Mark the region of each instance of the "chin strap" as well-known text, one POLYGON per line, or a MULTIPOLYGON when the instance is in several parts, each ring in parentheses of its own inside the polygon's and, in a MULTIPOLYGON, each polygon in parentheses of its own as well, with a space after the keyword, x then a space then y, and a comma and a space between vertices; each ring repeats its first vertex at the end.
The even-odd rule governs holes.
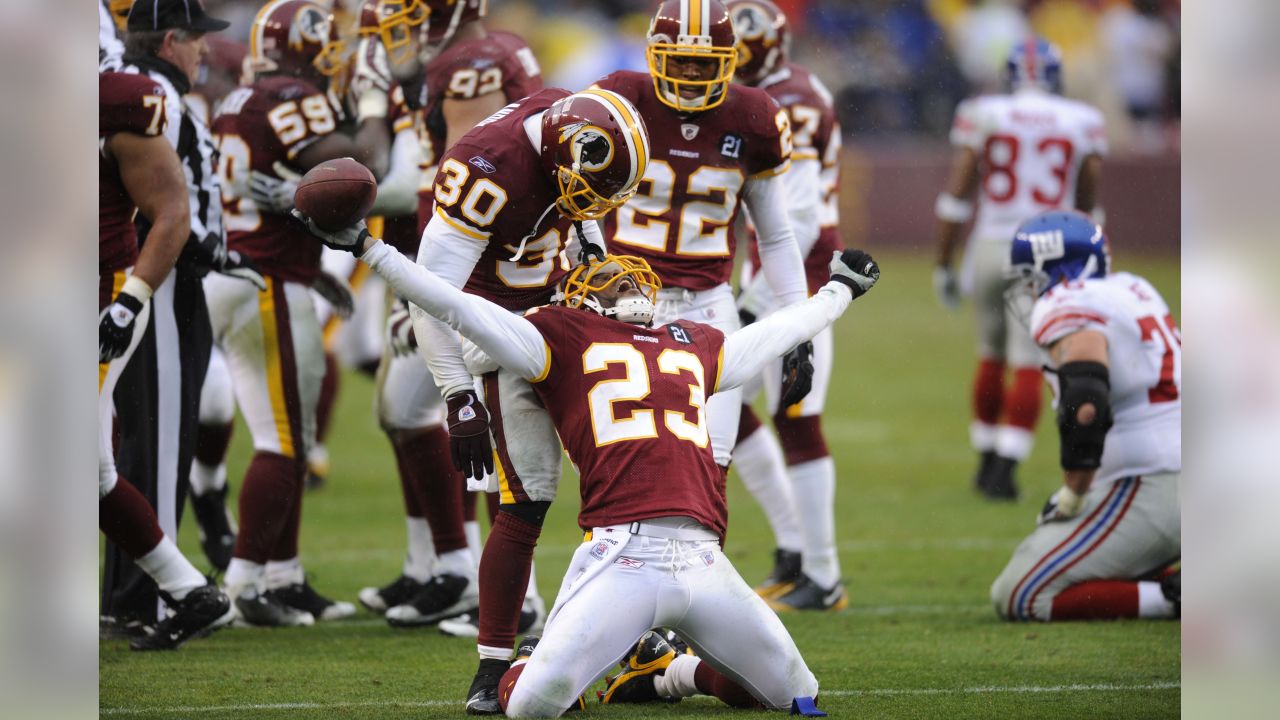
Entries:
POLYGON ((522 237, 515 253, 508 261, 514 262, 519 261, 523 256, 528 242, 536 233, 541 223, 548 213, 555 209, 556 203, 554 202, 546 208, 535 223, 531 232, 522 237))

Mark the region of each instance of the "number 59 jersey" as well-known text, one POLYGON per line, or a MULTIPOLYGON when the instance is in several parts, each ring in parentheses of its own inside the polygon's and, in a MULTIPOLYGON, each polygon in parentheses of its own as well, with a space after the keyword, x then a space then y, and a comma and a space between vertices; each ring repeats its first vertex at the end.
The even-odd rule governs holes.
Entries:
MULTIPOLYGON (((1114 425, 1108 433, 1097 480, 1102 482, 1135 475, 1181 471, 1181 335, 1165 301, 1147 280, 1129 273, 1115 273, 1102 278, 1068 283, 1055 287, 1035 302, 1030 325, 1036 343, 1046 348, 1069 334, 1083 330, 1100 331, 1107 339, 1114 425)), ((1046 375, 1057 397, 1058 391, 1055 375, 1046 375)))
POLYGON ((1079 172, 1085 158, 1091 155, 1106 155, 1107 147, 1103 117, 1097 109, 1084 103, 1032 89, 1009 95, 991 95, 966 100, 957 109, 951 133, 951 144, 972 149, 978 155, 980 174, 979 204, 973 235, 975 240, 1010 242, 1019 223, 1041 212, 1054 209, 1074 209, 1079 172))
POLYGON ((705 415, 705 401, 715 390, 721 369, 724 335, 710 326, 684 321, 655 328, 627 324, 581 309, 550 305, 525 316, 542 333, 550 356, 544 378, 533 383, 580 475, 582 505, 578 524, 584 529, 663 516, 689 516, 723 536, 727 518, 723 479, 712 455, 705 415))

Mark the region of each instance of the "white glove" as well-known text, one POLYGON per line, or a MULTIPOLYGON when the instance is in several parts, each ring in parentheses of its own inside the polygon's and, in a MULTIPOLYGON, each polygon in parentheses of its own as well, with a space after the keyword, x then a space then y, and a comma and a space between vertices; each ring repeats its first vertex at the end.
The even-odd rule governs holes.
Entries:
POLYGON ((954 311, 960 307, 960 295, 957 278, 952 267, 939 265, 933 270, 933 282, 938 301, 947 310, 954 311))
POLYGON ((409 308, 405 302, 399 301, 394 304, 393 309, 387 320, 387 342, 395 357, 412 354, 417 347, 417 342, 409 308))
POLYGON ((1064 485, 1049 498, 1037 519, 1037 525, 1068 520, 1077 516, 1083 510, 1085 495, 1079 494, 1064 485))
POLYGON ((289 212, 293 207, 294 197, 298 184, 255 170, 250 173, 248 185, 248 196, 260 210, 280 214, 289 212))
POLYGON ((354 311, 354 297, 352 289, 344 279, 322 270, 320 274, 312 283, 310 287, 329 303, 333 307, 335 315, 342 320, 349 320, 354 311))
POLYGON ((389 111, 389 98, 393 81, 387 60, 385 48, 380 41, 374 38, 365 38, 359 43, 351 85, 351 92, 356 101, 358 122, 371 118, 385 118, 389 111))
POLYGON ((834 251, 829 267, 831 274, 831 280, 839 282, 849 287, 855 300, 866 292, 880 279, 880 270, 877 264, 869 254, 857 249, 850 249, 842 251, 834 251))
POLYGON ((312 219, 303 214, 295 208, 290 214, 304 224, 309 232, 316 237, 325 245, 334 249, 349 252, 358 257, 364 252, 364 240, 371 236, 363 219, 355 224, 335 231, 328 231, 316 226, 312 219))

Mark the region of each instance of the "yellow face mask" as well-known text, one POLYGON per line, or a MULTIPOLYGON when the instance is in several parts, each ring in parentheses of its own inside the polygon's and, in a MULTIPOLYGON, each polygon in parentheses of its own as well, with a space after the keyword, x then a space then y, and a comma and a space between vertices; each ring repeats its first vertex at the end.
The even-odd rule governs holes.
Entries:
POLYGON ((632 256, 608 255, 602 260, 578 266, 564 279, 562 303, 568 307, 579 308, 585 306, 602 314, 606 314, 595 298, 600 293, 614 286, 624 278, 631 278, 650 302, 655 304, 657 292, 662 286, 661 281, 644 259, 632 256))
POLYGON ((651 42, 645 51, 657 98, 665 104, 681 112, 698 112, 711 109, 723 103, 728 94, 728 88, 737 66, 739 53, 736 47, 703 46, 665 42, 651 42), (703 73, 709 77, 690 78, 684 73, 685 65, 691 61, 711 66, 713 72, 703 73))

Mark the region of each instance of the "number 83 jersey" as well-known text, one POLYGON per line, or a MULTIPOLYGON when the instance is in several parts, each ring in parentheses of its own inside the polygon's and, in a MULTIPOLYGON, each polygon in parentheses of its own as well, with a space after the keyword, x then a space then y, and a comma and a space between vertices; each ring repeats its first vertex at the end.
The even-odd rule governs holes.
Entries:
MULTIPOLYGON (((1076 331, 1091 330, 1104 334, 1108 347, 1110 395, 1115 423, 1108 433, 1097 480, 1103 482, 1129 476, 1181 471, 1181 336, 1170 310, 1158 292, 1144 278, 1128 273, 1113 273, 1103 278, 1072 282, 1056 286, 1037 301, 1031 316, 1031 330, 1037 344, 1046 348, 1076 331)), ((1051 372, 1046 377, 1058 395, 1057 379, 1051 372)))
POLYGON ((747 181, 786 172, 791 154, 791 131, 787 114, 765 91, 732 83, 725 101, 709 111, 688 115, 676 112, 656 98, 653 81, 646 72, 618 71, 600 80, 595 86, 618 93, 635 104, 649 132, 652 155, 635 197, 606 217, 605 235, 612 250, 645 258, 666 286, 701 291, 729 282, 737 244, 733 228, 747 181))

